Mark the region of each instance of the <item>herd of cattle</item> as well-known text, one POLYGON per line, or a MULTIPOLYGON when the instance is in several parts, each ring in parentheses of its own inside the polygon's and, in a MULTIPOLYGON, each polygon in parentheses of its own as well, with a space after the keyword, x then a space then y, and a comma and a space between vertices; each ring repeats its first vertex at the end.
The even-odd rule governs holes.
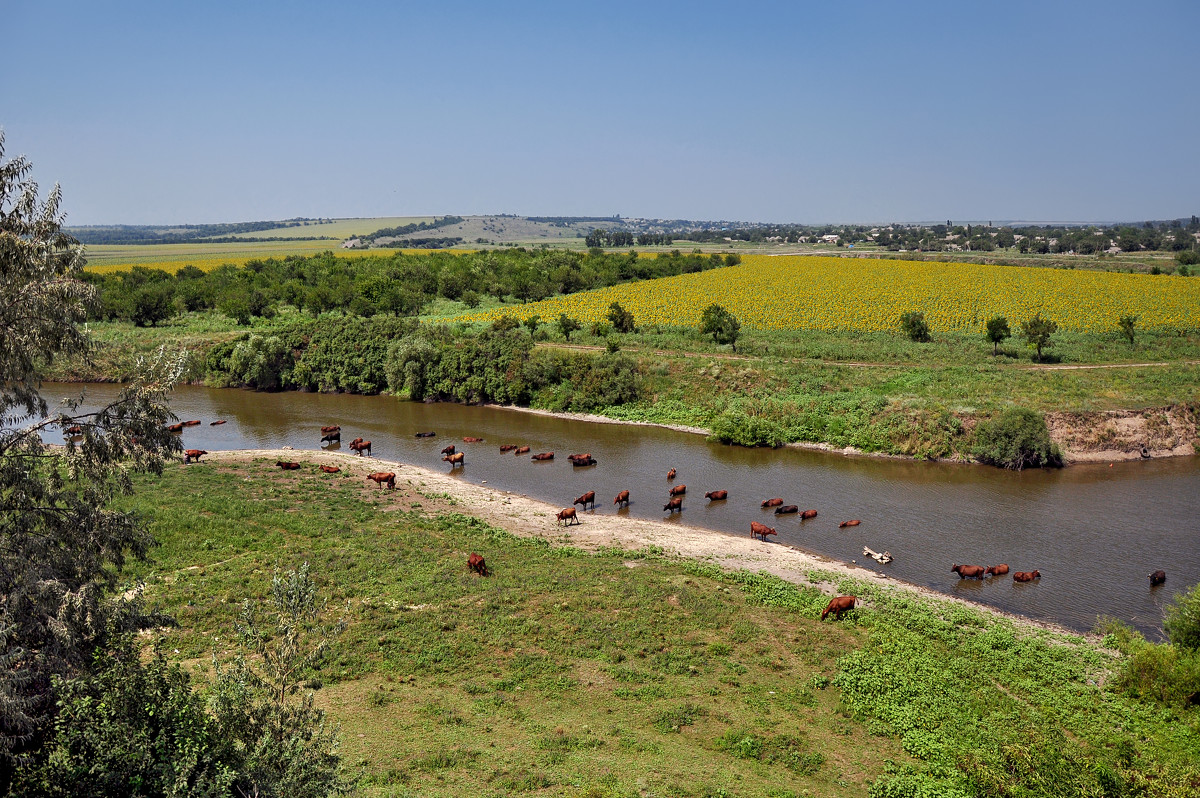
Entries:
MULTIPOLYGON (((951 571, 963 579, 983 579, 1010 574, 1010 567, 1004 563, 992 566, 952 564, 951 571)), ((596 508, 596 491, 588 491, 574 500, 573 505, 556 513, 557 523, 568 525, 581 523, 576 508, 577 504, 585 511, 596 508)), ((784 505, 784 498, 775 497, 761 501, 760 508, 773 510, 776 516, 795 515, 803 522, 819 515, 816 509, 801 510, 798 505, 784 505)), ((686 484, 669 486, 667 503, 661 508, 670 515, 683 511, 683 500, 687 490, 686 484)), ((855 606, 855 596, 840 596, 833 599, 822 615, 822 621, 831 611, 837 618, 855 606)), ((465 465, 465 453, 452 444, 441 449, 442 460, 449 463, 452 471, 465 465)), ((396 476, 395 472, 372 472, 365 479, 376 482, 382 491, 384 485, 394 491, 396 476)), ((753 520, 750 525, 750 537, 766 541, 769 535, 777 535, 777 529, 753 520)), ((340 424, 320 427, 322 443, 341 443, 341 429, 340 424)), ((590 453, 569 454, 566 459, 575 467, 595 466, 597 462, 590 453)), ((1014 571, 1012 575, 1013 582, 1028 583, 1041 579, 1040 570, 1014 571)), ((371 442, 358 437, 349 443, 349 448, 361 456, 371 456, 371 442)), ((484 576, 489 575, 483 557, 473 552, 469 559, 470 570, 484 576)), ((498 447, 501 453, 511 452, 517 456, 530 453, 531 447, 514 444, 505 444, 498 447)), ((630 501, 630 490, 621 490, 612 501, 619 509, 628 508, 630 501)), ((712 490, 703 495, 710 502, 729 500, 728 490, 712 490)), ((1148 575, 1153 588, 1165 584, 1166 571, 1157 570, 1148 575)), ((185 463, 198 462, 206 450, 188 449, 184 451, 185 463)), ((185 427, 200 425, 199 419, 168 425, 169 432, 181 433, 185 427)), ((531 454, 531 460, 537 462, 553 461, 555 452, 531 454)), ((276 466, 284 470, 298 470, 302 464, 295 462, 277 461, 276 466)), ((839 528, 855 527, 863 522, 859 519, 850 519, 839 524, 839 528)), ((339 473, 340 467, 321 464, 320 469, 326 473, 339 473)), ((484 443, 484 438, 463 436, 463 443, 484 443)), ((430 431, 414 433, 416 438, 434 438, 437 433, 430 431)), ((671 468, 667 473, 667 482, 673 482, 677 476, 677 469, 671 468)), ((66 429, 67 434, 77 435, 83 432, 78 426, 66 429)), ((215 420, 209 426, 224 424, 225 420, 215 420)))

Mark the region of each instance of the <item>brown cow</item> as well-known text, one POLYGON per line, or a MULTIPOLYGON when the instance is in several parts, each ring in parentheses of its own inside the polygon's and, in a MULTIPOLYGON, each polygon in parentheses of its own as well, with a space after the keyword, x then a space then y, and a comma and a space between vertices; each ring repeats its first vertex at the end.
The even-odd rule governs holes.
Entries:
POLYGON ((853 527, 861 524, 861 520, 857 519, 852 519, 839 524, 839 528, 853 527))
POLYGON ((366 456, 371 456, 371 441, 367 440, 360 440, 358 442, 350 444, 349 448, 359 454, 362 457, 365 451, 366 456))
POLYGON ((349 446, 353 449, 354 446, 363 442, 365 440, 361 437, 356 437, 350 442, 349 446))
POLYGON ((958 573, 961 579, 966 578, 973 578, 980 579, 984 578, 985 570, 984 566, 974 565, 964 565, 954 564, 951 571, 958 573))
POLYGON ((677 485, 679 486, 674 486, 669 489, 669 496, 681 496, 686 494, 686 485, 677 485))
POLYGON ((1014 572, 1012 576, 1015 582, 1031 582, 1040 577, 1040 571, 1035 570, 1031 572, 1014 572))
POLYGON ((801 520, 807 520, 813 518, 817 516, 817 510, 813 509, 808 509, 810 510, 805 510, 800 513, 801 520))
POLYGON ((843 613, 853 610, 855 608, 856 596, 850 595, 848 596, 837 596, 831 600, 821 615, 822 622, 831 612, 835 615, 835 620, 840 620, 843 613))
POLYGON ((1166 577, 1165 571, 1160 569, 1149 574, 1149 578, 1151 586, 1157 586, 1165 583, 1166 577))
POLYGON ((675 468, 671 468, 667 474, 667 480, 671 480, 675 479, 677 473, 675 468))
POLYGON ((783 504, 783 498, 773 498, 771 499, 765 500, 760 504, 761 508, 779 507, 783 504))
POLYGON ((479 437, 474 437, 464 436, 462 439, 464 443, 477 443, 484 442, 484 439, 479 437))
POLYGON ((320 465, 319 467, 322 472, 329 473, 331 474, 340 472, 340 467, 331 465, 320 465))
POLYGON ((668 511, 672 514, 677 511, 682 513, 682 497, 671 498, 663 508, 664 511, 668 511))
POLYGON ((580 454, 571 454, 567 456, 567 459, 571 461, 580 460, 587 460, 592 458, 592 455, 589 453, 584 453, 580 454))
POLYGON ((517 445, 508 444, 510 445, 500 445, 499 449, 501 453, 506 453, 516 449, 517 445))
POLYGON ((181 433, 183 430, 185 425, 182 423, 175 423, 167 426, 168 431, 174 433, 181 433))
POLYGON ((187 420, 189 421, 182 422, 183 426, 187 427, 200 425, 201 421, 199 420, 187 420))
POLYGON ((451 455, 455 454, 456 450, 456 445, 450 445, 445 447, 441 450, 441 454, 446 455, 451 455))
POLYGON ((473 552, 468 556, 468 566, 470 571, 478 574, 482 577, 488 576, 489 572, 483 556, 473 552))
POLYGON ((572 508, 564 508, 555 515, 559 523, 565 520, 568 521, 568 526, 572 523, 578 524, 579 522, 575 508, 571 507, 572 508))
POLYGON ((395 478, 396 476, 394 472, 374 472, 366 476, 367 480, 375 481, 381 490, 386 482, 390 490, 395 490, 395 478))
POLYGON ((199 462, 202 455, 209 453, 205 450, 193 449, 185 450, 185 464, 193 461, 199 462))
POLYGON ((615 498, 613 503, 616 505, 628 507, 630 500, 630 492, 627 490, 622 490, 615 498))
POLYGON ((301 467, 299 462, 293 462, 277 461, 276 466, 284 470, 297 470, 301 467))
POLYGON ((82 427, 79 425, 73 425, 65 429, 65 432, 69 435, 75 436, 82 435, 83 431, 82 427))
POLYGON ((329 425, 327 426, 322 426, 320 430, 322 434, 327 434, 336 432, 340 432, 341 428, 340 425, 329 425))
POLYGON ((1008 574, 1010 570, 1008 564, 999 564, 1001 565, 989 566, 985 569, 985 574, 997 576, 1008 574))
POLYGON ((214 426, 221 425, 227 423, 226 420, 220 419, 212 422, 210 422, 210 426, 214 426))
POLYGON ((576 499, 572 504, 582 504, 584 510, 587 510, 589 502, 594 510, 595 507, 595 491, 588 491, 576 499))
POLYGON ((777 515, 790 514, 794 514, 799 512, 798 506, 794 505, 788 505, 784 506, 775 507, 774 513, 777 515))
POLYGON ((761 537, 765 543, 767 535, 777 535, 776 529, 767 526, 758 522, 751 521, 751 534, 752 538, 756 538, 761 537))
POLYGON ((576 459, 571 461, 572 467, 587 467, 596 465, 597 461, 590 456, 585 459, 576 459))
POLYGON ((336 442, 340 443, 341 439, 340 431, 335 431, 324 435, 320 438, 322 443, 332 443, 336 442))
POLYGON ((553 460, 554 456, 554 452, 546 452, 532 455, 531 459, 534 461, 548 461, 553 460))
POLYGON ((415 437, 422 438, 430 438, 435 437, 436 433, 431 431, 427 432, 421 432, 415 433, 415 437))
POLYGON ((443 456, 442 460, 451 463, 452 468, 464 466, 465 462, 465 452, 459 452, 457 453, 443 456))
POLYGON ((716 491, 710 491, 705 493, 705 498, 711 501, 720 501, 727 500, 727 490, 718 490, 716 491))

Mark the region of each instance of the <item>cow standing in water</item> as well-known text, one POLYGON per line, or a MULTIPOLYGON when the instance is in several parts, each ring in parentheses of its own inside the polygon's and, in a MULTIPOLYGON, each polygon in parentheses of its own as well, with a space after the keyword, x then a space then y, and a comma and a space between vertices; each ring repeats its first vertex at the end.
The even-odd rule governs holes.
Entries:
POLYGON ((670 499, 667 504, 663 506, 663 511, 669 511, 670 515, 676 512, 682 512, 682 503, 683 501, 682 497, 676 497, 670 499))
POLYGON ((776 529, 768 527, 764 524, 751 521, 751 534, 752 538, 760 538, 765 542, 768 535, 777 535, 776 529))
POLYGON ((722 501, 727 500, 728 495, 726 490, 719 490, 717 491, 710 491, 705 493, 705 498, 711 501, 722 501))
POLYGON ((615 498, 613 503, 619 506, 628 507, 630 502, 630 492, 627 490, 622 490, 615 498))
POLYGON ((1150 583, 1152 587, 1158 586, 1164 584, 1166 580, 1166 575, 1165 571, 1160 569, 1149 574, 1150 583))
POLYGON ((588 491, 576 499, 573 504, 577 505, 582 504, 584 510, 587 511, 589 502, 594 510, 595 508, 595 491, 588 491))
POLYGON ((781 498, 771 498, 762 502, 760 506, 764 509, 769 508, 782 506, 784 500, 781 498))
POLYGON ((951 571, 958 573, 960 579, 970 578, 983 579, 985 575, 986 570, 983 566, 975 565, 964 565, 954 564, 951 571))

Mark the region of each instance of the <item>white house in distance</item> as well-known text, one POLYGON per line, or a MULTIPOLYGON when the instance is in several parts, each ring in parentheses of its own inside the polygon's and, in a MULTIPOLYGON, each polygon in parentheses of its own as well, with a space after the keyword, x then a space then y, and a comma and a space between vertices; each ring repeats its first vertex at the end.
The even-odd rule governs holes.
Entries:
POLYGON ((835 234, 829 234, 821 236, 821 242, 829 244, 836 244, 839 240, 839 235, 835 234))

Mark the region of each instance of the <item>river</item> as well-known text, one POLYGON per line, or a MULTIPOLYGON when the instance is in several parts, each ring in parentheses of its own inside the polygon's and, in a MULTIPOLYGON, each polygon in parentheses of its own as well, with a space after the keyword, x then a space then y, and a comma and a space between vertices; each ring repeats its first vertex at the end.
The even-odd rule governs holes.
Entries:
MULTIPOLYGON (((1159 640, 1163 606, 1175 593, 1200 581, 1200 456, 1076 466, 1059 470, 1008 472, 987 467, 860 457, 797 449, 749 449, 708 443, 702 436, 655 427, 596 423, 497 408, 403 402, 390 397, 256 392, 181 386, 170 401, 178 418, 202 420, 182 433, 185 447, 219 450, 292 446, 298 451, 318 449, 321 425, 341 424, 344 442, 360 435, 372 441, 374 456, 449 471, 439 451, 451 442, 467 453, 465 467, 455 472, 463 481, 516 492, 563 507, 587 490, 597 491, 597 513, 614 513, 613 496, 628 488, 633 499, 627 515, 662 520, 669 485, 687 485, 684 511, 668 520, 726 533, 746 534, 753 519, 777 528, 779 541, 840 560, 857 562, 906 581, 1022 615, 1086 632, 1100 614, 1117 617, 1159 640), (959 580, 951 564, 1009 564, 1012 570, 1041 570, 1039 582, 1018 585, 1008 576, 985 581, 959 580), (820 514, 806 521, 760 509, 760 501, 774 496, 820 514), (555 451, 555 460, 543 464, 497 451, 501 443, 530 445, 533 452, 555 451), (591 452, 598 465, 576 469, 566 459, 567 453, 591 452), (894 562, 881 566, 863 557, 863 546, 893 554, 894 562), (1169 575, 1165 586, 1151 589, 1147 575, 1160 567, 1169 575), (728 490, 728 501, 709 503, 702 496, 709 490, 728 490), (862 525, 839 530, 839 521, 861 519, 862 525), (463 444, 462 436, 484 437, 485 443, 463 444), (415 438, 417 431, 436 431, 435 438, 415 438), (679 473, 672 484, 665 476, 671 467, 679 473), (219 417, 228 423, 209 427, 219 417)), ((104 402, 120 389, 113 385, 48 384, 43 391, 48 399, 77 394, 86 388, 89 406, 104 402)))

